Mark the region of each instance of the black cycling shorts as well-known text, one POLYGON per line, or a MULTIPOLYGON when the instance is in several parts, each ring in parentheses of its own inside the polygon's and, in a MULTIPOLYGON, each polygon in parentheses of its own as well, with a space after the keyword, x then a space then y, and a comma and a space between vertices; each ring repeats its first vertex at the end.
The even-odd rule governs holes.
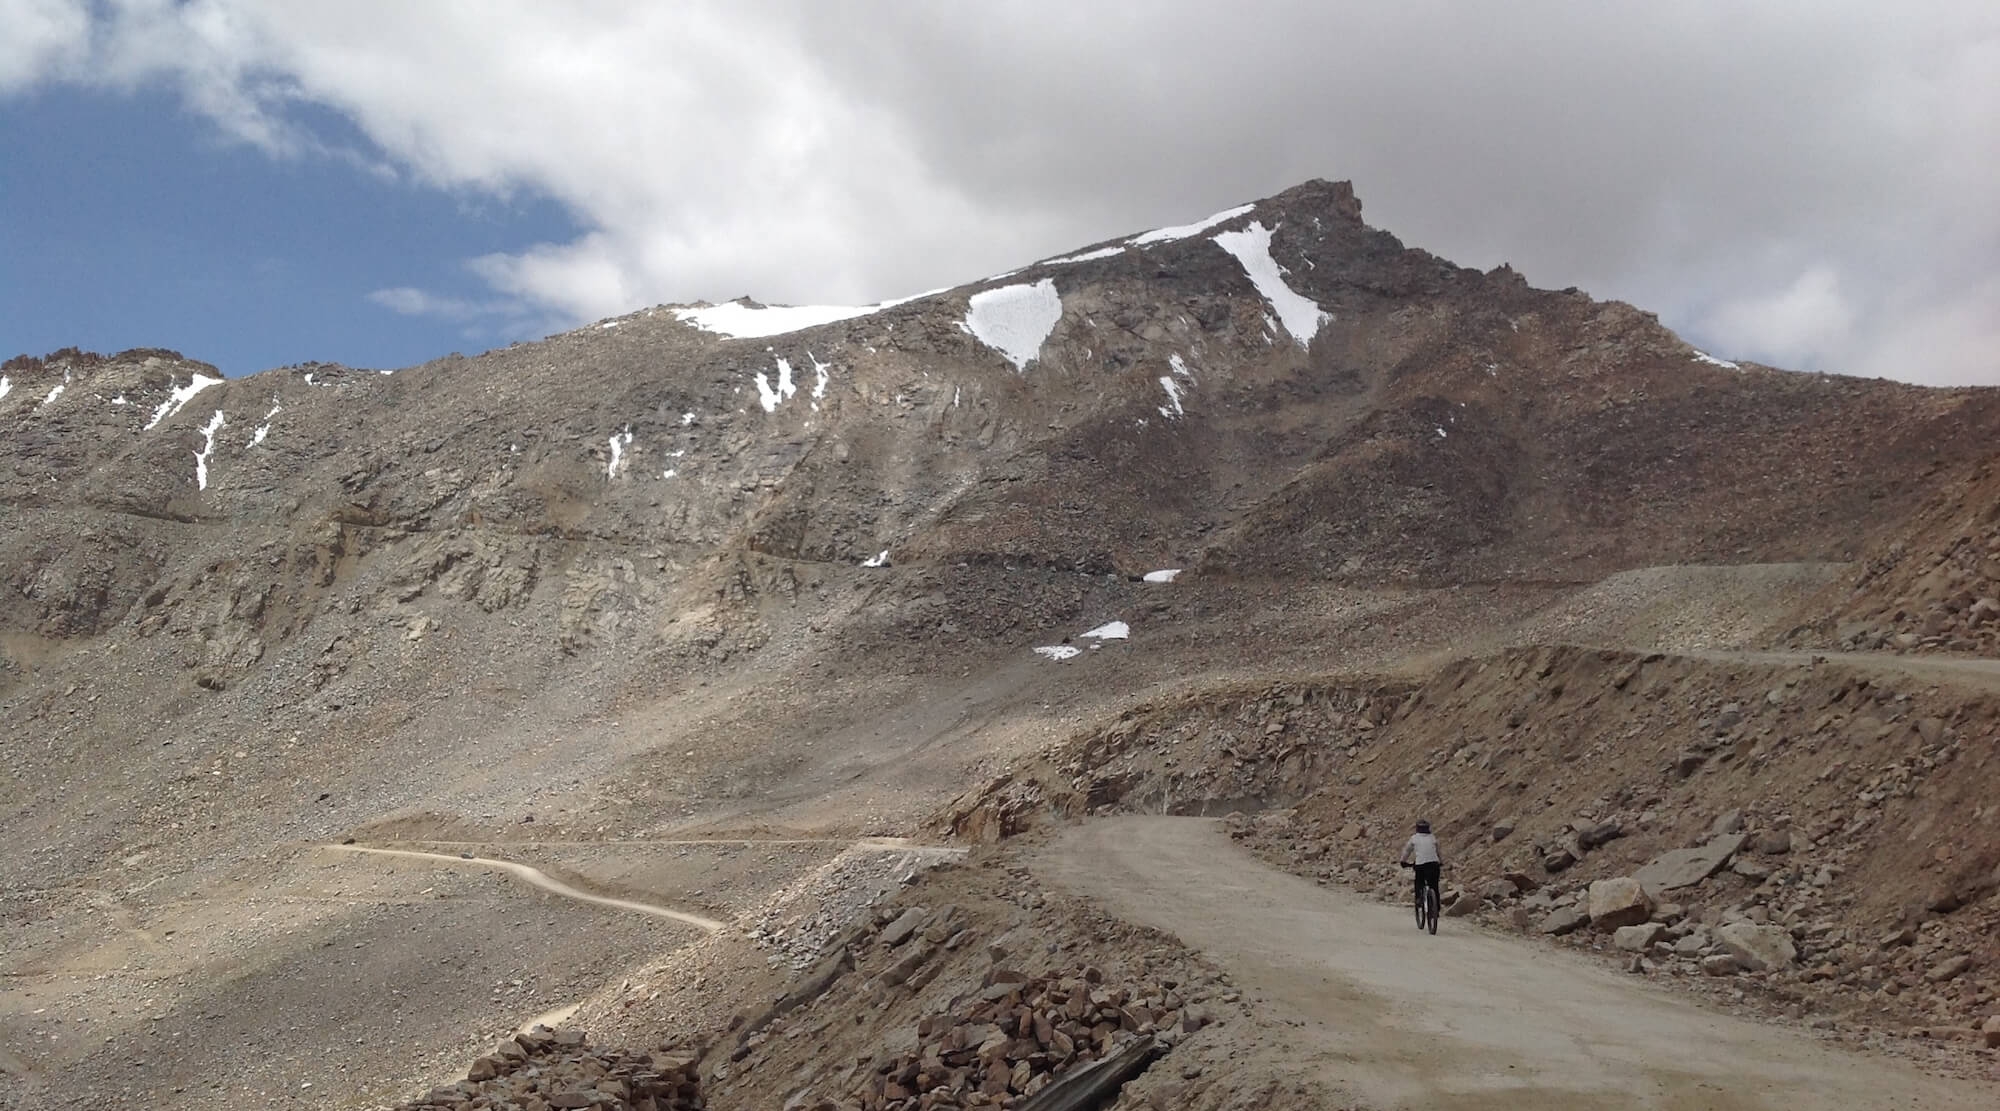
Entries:
POLYGON ((1414 864, 1414 886, 1413 891, 1419 892, 1427 887, 1434 890, 1438 888, 1441 874, 1441 863, 1436 862, 1414 864))

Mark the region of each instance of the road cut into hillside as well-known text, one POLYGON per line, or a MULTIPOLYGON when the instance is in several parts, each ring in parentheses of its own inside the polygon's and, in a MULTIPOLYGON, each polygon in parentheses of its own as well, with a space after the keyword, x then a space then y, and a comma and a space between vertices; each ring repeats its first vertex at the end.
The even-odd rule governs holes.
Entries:
POLYGON ((1133 817, 1093 821, 1067 830, 1036 852, 1033 867, 1046 881, 1095 899, 1120 917, 1174 934, 1216 962, 1290 1044, 1283 1056, 1365 1108, 1487 1111, 1532 1107, 1561 1111, 1643 1108, 1667 1111, 1864 1111, 1911 1108, 1952 1111, 2000 1107, 2000 1088, 1987 1083, 1926 1075, 1906 1063, 1829 1046, 1797 1030, 1716 1012, 1627 975, 1448 919, 1435 937, 1416 931, 1410 913, 1269 868, 1232 843, 1215 823, 1197 819, 1133 817))

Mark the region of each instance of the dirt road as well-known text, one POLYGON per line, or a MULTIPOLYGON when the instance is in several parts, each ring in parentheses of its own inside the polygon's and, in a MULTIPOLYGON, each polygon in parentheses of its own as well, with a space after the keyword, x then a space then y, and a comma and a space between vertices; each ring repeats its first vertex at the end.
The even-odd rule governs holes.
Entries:
POLYGON ((1096 898, 1122 917, 1174 933, 1218 963, 1294 1041, 1283 1056, 1367 1108, 1469 1111, 1651 1108, 1663 1111, 1843 1111, 1901 1108, 1953 1111, 2000 1107, 2000 1088, 1924 1075, 1905 1064, 1828 1047, 1796 1031, 1727 1016, 1591 963, 1448 920, 1435 938, 1417 932, 1408 913, 1267 868, 1236 846, 1212 822, 1146 817, 1097 821, 1072 829, 1037 854, 1034 867, 1047 881, 1096 898))
POLYGON ((598 895, 583 891, 554 878, 531 866, 512 861, 474 856, 455 856, 411 850, 352 846, 326 846, 328 851, 374 855, 423 860, 448 866, 503 870, 533 887, 570 899, 677 921, 710 932, 723 929, 724 923, 707 917, 652 904, 598 895))

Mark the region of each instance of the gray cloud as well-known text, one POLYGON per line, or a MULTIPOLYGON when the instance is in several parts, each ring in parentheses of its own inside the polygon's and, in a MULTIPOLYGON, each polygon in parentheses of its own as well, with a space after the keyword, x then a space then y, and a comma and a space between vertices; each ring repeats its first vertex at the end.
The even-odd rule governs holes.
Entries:
POLYGON ((1161 3, 932 5, 849 2, 399 4, 283 5, 237 0, 117 0, 85 36, 78 2, 0 0, 3 22, 35 30, 0 53, 0 91, 50 80, 170 81, 229 133, 279 154, 312 149, 286 109, 307 100, 347 114, 398 169, 445 189, 547 192, 591 230, 581 238, 471 262, 498 292, 581 319, 658 301, 755 295, 768 301, 871 300, 974 278, 1125 231, 1178 222, 1318 176, 1353 178, 1375 224, 1469 266, 1511 261, 1539 285, 1576 286, 1643 305, 1717 353, 1793 366, 1939 382, 2000 381, 2000 9, 1985 1, 1582 4, 1161 3))

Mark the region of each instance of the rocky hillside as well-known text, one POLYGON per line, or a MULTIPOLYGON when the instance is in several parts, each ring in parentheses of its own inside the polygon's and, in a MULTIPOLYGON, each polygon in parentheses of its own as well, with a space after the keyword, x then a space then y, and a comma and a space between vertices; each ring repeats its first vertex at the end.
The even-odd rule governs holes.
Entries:
POLYGON ((1855 574, 1814 601, 1811 622, 1791 632, 1793 644, 1902 652, 1935 652, 1992 657, 2000 654, 2000 480, 1990 462, 1981 464, 1963 481, 1941 474, 1934 489, 1913 518, 1884 530, 1855 574))
MULTIPOLYGON (((1908 560, 1870 573, 1902 599, 1867 627, 1939 648, 1986 645, 1973 541, 1932 549, 1937 521, 1972 530, 1976 507, 1922 508, 1991 458, 2000 397, 1739 366, 1697 351, 1634 307, 1458 267, 1366 225, 1346 183, 1313 182, 1192 224, 1132 235, 949 290, 868 308, 665 305, 483 354, 389 372, 309 364, 232 380, 168 350, 19 356, 0 375, 0 914, 22 940, 0 970, 100 986, 0 996, 0 1018, 77 1005, 162 1055, 134 1005, 167 989, 88 979, 127 945, 174 968, 176 1014, 228 1013, 368 915, 420 915, 420 883, 383 911, 314 863, 313 847, 355 836, 499 841, 673 838, 689 831, 828 836, 913 832, 976 783, 948 824, 968 838, 1010 833, 1030 809, 1079 812, 1109 802, 1194 810, 1315 798, 1373 748, 1324 749, 1320 738, 1393 732, 1389 711, 1443 659, 1502 642, 1517 628, 1609 628, 1577 618, 1592 583, 1652 592, 1632 612, 1710 585, 1620 573, 1692 563, 1736 583, 1729 621, 1742 626, 1905 531, 1908 560), (244 990, 213 988, 200 962, 241 955, 244 990), (274 891, 315 891, 282 930, 268 916, 274 891), (1122 717, 1082 756, 1049 745, 1122 717), (203 950, 160 944, 167 930, 209 939, 203 950)), ((434 1002, 429 1029, 495 1020, 486 994, 455 995, 441 958, 365 968, 434 1002)), ((252 1048, 181 1042, 176 1059, 298 1061, 299 1036, 246 1022, 252 1048)), ((35 1050, 42 1072, 79 1069, 122 1094, 118 1049, 35 1050)), ((380 1051, 384 1075, 417 1075, 458 1042, 434 1040, 380 1051)))
POLYGON ((968 793, 946 815, 961 834, 985 841, 1018 834, 1055 818, 1124 811, 1270 813, 1238 829, 1277 862, 1325 881, 1347 883, 1400 902, 1408 892, 1393 855, 1416 818, 1433 818, 1451 863, 1447 913, 1618 951, 1659 976, 1705 979, 1849 1029, 1886 1026, 1969 1036, 2000 1004, 2000 839, 1993 836, 1989 801, 2000 787, 2000 681, 1990 674, 1815 659, 1711 659, 1540 647, 1456 662, 1422 682, 1303 681, 1193 693, 1089 727, 1036 762, 968 793), (1619 909, 1605 884, 1634 881, 1619 909), (1762 941, 1784 952, 1783 960, 1759 955, 1762 941))
MULTIPOLYGON (((158 350, 11 360, 0 400, 0 567, 5 711, 44 724, 10 745, 21 798, 81 792, 157 823, 207 824, 203 800, 144 798, 143 786, 187 772, 158 764, 155 733, 248 733, 320 754, 311 781, 355 779, 347 761, 423 734, 430 762, 454 757, 468 724, 518 716, 554 729, 640 690, 651 703, 761 653, 765 666, 947 672, 1123 605, 1100 584, 1166 568, 1273 589, 1585 581, 1636 564, 1850 559, 1859 516, 1892 517, 1991 443, 1991 397, 1732 366, 1694 351, 1639 310, 1453 266, 1365 225, 1345 184, 1313 183, 1193 225, 1136 236, 965 287, 871 310, 794 310, 746 304, 642 311, 547 340, 386 374, 319 365, 221 382, 209 367, 158 350), (84 782, 140 752, 152 771, 84 782), (158 723, 135 751, 130 722, 158 723)), ((29 875, 69 873, 111 853, 122 833, 29 808, 0 816, 0 831, 48 847, 29 875)))

